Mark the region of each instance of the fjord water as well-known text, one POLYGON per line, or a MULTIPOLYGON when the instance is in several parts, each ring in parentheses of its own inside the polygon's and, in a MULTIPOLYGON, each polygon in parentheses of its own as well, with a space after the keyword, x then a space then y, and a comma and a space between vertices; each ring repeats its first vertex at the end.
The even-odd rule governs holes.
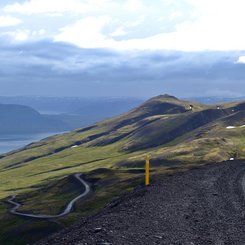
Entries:
POLYGON ((60 133, 58 132, 49 132, 47 133, 42 133, 30 134, 26 134, 0 135, 0 154, 6 153, 10 151, 15 150, 33 142, 38 141, 49 136, 54 135, 60 133))

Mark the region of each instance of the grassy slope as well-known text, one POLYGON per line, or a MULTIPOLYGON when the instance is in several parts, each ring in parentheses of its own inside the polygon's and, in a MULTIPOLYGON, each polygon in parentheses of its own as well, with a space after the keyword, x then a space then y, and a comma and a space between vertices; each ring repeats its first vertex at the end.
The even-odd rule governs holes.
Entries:
MULTIPOLYGON (((239 157, 245 157, 245 128, 225 129, 230 125, 245 125, 245 118, 243 112, 239 114, 238 110, 243 111, 244 104, 238 102, 223 105, 224 110, 218 111, 213 107, 185 101, 180 101, 173 97, 167 96, 159 96, 145 102, 142 106, 120 116, 99 123, 94 127, 51 137, 25 147, 22 151, 15 151, 4 156, 0 161, 0 198, 4 199, 14 193, 18 193, 18 200, 24 204, 23 210, 38 213, 58 213, 69 200, 79 192, 79 187, 66 177, 77 172, 82 172, 95 184, 94 193, 81 205, 77 205, 76 211, 55 223, 44 221, 40 222, 20 218, 7 214, 7 205, 0 202, 0 226, 5 228, 0 232, 0 242, 11 238, 14 233, 17 238, 31 231, 34 237, 27 236, 18 240, 19 244, 34 240, 75 221, 79 217, 96 210, 106 204, 109 200, 143 181, 142 171, 133 171, 132 167, 142 169, 144 162, 144 155, 149 152, 152 156, 151 164, 157 168, 156 173, 168 171, 172 168, 179 168, 209 161, 221 161, 233 156, 239 151, 239 157), (192 113, 188 111, 189 104, 195 105, 192 113), (47 231, 47 227, 51 227, 51 231, 47 231), (70 147, 74 145, 79 145, 75 148, 70 147)), ((12 244, 18 244, 16 238, 12 244)), ((7 244, 11 244, 9 239, 7 244)))

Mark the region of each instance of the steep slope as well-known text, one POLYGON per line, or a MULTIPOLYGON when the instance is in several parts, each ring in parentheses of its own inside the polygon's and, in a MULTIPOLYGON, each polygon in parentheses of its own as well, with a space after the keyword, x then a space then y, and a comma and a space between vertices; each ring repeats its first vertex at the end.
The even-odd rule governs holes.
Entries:
POLYGON ((244 191, 241 187, 242 178, 244 177, 245 167, 245 160, 241 161, 230 161, 217 164, 211 164, 188 171, 180 172, 159 177, 147 188, 141 187, 115 201, 110 205, 95 215, 81 220, 72 226, 39 242, 34 244, 39 245, 92 244, 142 245, 149 244, 196 244, 200 245, 215 244, 226 244, 239 245, 244 244, 245 234, 244 218, 242 214, 244 211, 244 191))

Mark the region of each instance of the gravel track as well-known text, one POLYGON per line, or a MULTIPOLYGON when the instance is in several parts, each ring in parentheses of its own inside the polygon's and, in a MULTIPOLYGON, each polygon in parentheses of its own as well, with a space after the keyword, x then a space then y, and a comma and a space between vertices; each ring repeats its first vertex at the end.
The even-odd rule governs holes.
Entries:
POLYGON ((7 200, 7 202, 14 206, 14 207, 9 210, 10 213, 15 215, 25 217, 39 219, 49 219, 58 218, 64 216, 68 214, 72 211, 74 204, 80 199, 87 195, 90 191, 90 186, 81 178, 81 174, 79 172, 78 174, 74 174, 74 176, 82 185, 82 186, 84 189, 83 193, 79 195, 70 201, 62 212, 56 215, 39 214, 35 215, 36 214, 25 213, 17 211, 22 205, 21 204, 14 201, 16 197, 16 195, 14 195, 7 200))
POLYGON ((139 245, 164 244, 169 245, 173 244, 184 245, 207 245, 211 244, 220 245, 240 245, 245 244, 245 203, 244 199, 245 181, 245 161, 232 161, 208 165, 188 171, 166 176, 159 178, 149 187, 140 187, 131 193, 124 196, 101 211, 97 215, 83 219, 76 224, 48 238, 36 243, 36 245, 83 245, 90 244, 107 245, 111 244, 116 245, 139 245))

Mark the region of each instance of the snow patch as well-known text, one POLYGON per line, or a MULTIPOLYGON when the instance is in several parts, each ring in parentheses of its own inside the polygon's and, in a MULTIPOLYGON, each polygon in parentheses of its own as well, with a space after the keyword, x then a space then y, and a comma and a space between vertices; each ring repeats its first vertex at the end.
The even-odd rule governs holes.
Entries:
POLYGON ((237 128, 241 128, 245 127, 245 125, 241 125, 243 126, 227 126, 226 129, 232 129, 237 128))
POLYGON ((71 148, 75 148, 79 146, 78 145, 75 145, 71 146, 71 148))

